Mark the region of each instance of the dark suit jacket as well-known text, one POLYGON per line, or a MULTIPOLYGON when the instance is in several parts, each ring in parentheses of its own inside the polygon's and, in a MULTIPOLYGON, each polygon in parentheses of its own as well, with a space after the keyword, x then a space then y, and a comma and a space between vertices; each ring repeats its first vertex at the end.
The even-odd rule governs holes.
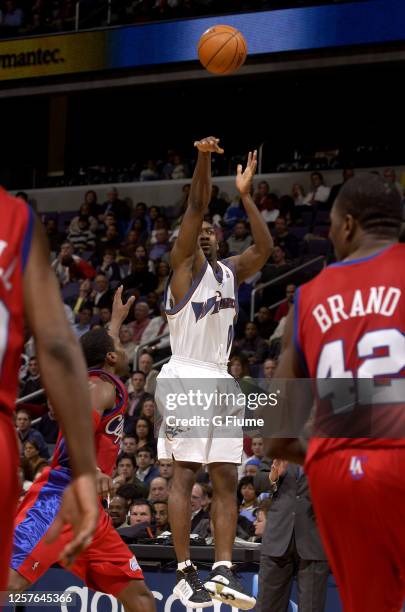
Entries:
POLYGON ((284 555, 288 547, 294 531, 297 551, 301 558, 307 560, 327 560, 321 543, 310 498, 307 477, 303 474, 297 478, 298 466, 294 464, 289 464, 288 470, 278 483, 278 489, 273 498, 267 517, 266 526, 262 546, 262 554, 274 557, 280 557, 284 555))
POLYGON ((198 528, 199 523, 205 519, 206 521, 208 518, 208 523, 210 519, 210 517, 209 513, 201 509, 192 519, 191 522, 191 528, 190 533, 199 533, 198 528))

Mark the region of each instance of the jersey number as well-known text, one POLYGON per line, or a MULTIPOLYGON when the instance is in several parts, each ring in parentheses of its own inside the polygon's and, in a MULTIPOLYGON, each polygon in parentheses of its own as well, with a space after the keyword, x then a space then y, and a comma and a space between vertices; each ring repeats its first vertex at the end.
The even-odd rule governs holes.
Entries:
POLYGON ((342 340, 337 340, 324 345, 319 358, 317 370, 317 386, 320 399, 330 399, 335 414, 344 414, 350 411, 355 403, 362 405, 390 404, 404 402, 405 394, 405 378, 391 378, 400 373, 405 366, 405 337, 398 329, 385 329, 368 332, 362 336, 357 345, 357 354, 359 358, 364 360, 355 373, 345 367, 344 345, 342 340), (374 354, 377 349, 385 349, 386 354, 382 356, 374 354), (377 376, 382 384, 375 384, 377 376), (347 379, 347 385, 342 380, 332 379, 347 379))

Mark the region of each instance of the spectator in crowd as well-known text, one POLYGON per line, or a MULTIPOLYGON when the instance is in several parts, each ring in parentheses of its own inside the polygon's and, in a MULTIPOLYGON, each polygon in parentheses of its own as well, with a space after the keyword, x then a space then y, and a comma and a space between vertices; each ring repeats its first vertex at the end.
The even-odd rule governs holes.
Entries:
POLYGON ((328 200, 328 208, 331 208, 339 193, 344 184, 348 180, 353 177, 355 173, 352 168, 343 168, 342 175, 343 179, 341 183, 332 186, 328 200))
POLYGON ((252 476, 245 476, 240 479, 238 486, 237 493, 240 505, 239 508, 239 514, 245 517, 252 522, 254 521, 254 517, 253 512, 257 508, 258 504, 257 496, 257 492, 254 485, 254 481, 252 476))
POLYGON ((257 328, 259 336, 263 338, 268 338, 275 329, 275 324, 272 318, 270 310, 265 306, 260 307, 255 316, 255 321, 257 328))
POLYGON ((91 297, 92 289, 92 284, 90 280, 86 278, 80 281, 79 286, 79 292, 78 296, 75 296, 66 300, 66 301, 72 308, 74 314, 78 314, 83 306, 93 308, 93 302, 91 297))
POLYGON ((259 182, 256 189, 253 194, 253 199, 256 205, 260 211, 266 209, 267 202, 270 192, 270 187, 268 182, 263 180, 259 182))
POLYGON ((174 180, 179 180, 184 179, 189 177, 189 171, 188 167, 186 163, 179 154, 175 154, 173 160, 173 169, 170 177, 174 180))
POLYGON ((151 159, 147 161, 146 166, 140 173, 139 179, 141 182, 144 181, 153 181, 161 179, 157 170, 156 162, 152 159, 151 159))
POLYGON ((384 182, 385 182, 387 186, 396 188, 400 195, 401 199, 403 198, 404 190, 401 184, 397 179, 395 170, 392 168, 386 168, 384 171, 384 182))
POLYGON ((93 309, 85 304, 80 308, 78 318, 78 322, 73 325, 73 330, 77 337, 80 337, 88 331, 89 331, 93 315, 93 309))
POLYGON ((258 469, 261 463, 260 459, 254 458, 250 458, 245 462, 244 467, 244 476, 253 477, 257 474, 258 469))
POLYGON ((50 217, 45 220, 45 232, 47 236, 51 253, 55 255, 58 250, 63 240, 63 235, 58 230, 57 222, 55 218, 50 217))
POLYGON ((55 414, 52 406, 48 400, 47 405, 48 409, 47 413, 40 417, 39 421, 34 425, 35 429, 42 435, 45 441, 48 445, 52 445, 56 444, 57 439, 59 431, 59 425, 55 417, 55 414))
MULTIPOLYGON (((103 210, 102 205, 98 203, 98 198, 97 193, 93 190, 88 190, 85 194, 83 203, 80 208, 80 214, 88 214, 90 218, 91 216, 97 220, 102 216, 103 210), (84 204, 88 206, 88 208, 84 207, 83 209, 84 204)), ((91 228, 95 231, 95 229, 91 228)))
POLYGON ((150 420, 144 417, 140 417, 135 421, 134 430, 133 429, 136 440, 137 444, 137 450, 140 450, 142 448, 154 448, 156 444, 155 442, 153 425, 150 420))
POLYGON ((105 306, 99 309, 99 322, 103 327, 107 326, 110 322, 111 321, 112 311, 110 306, 105 306))
POLYGON ((106 201, 103 205, 103 211, 104 215, 109 213, 113 213, 115 217, 118 221, 124 222, 128 222, 130 219, 131 211, 129 206, 125 201, 120 199, 118 191, 116 187, 111 187, 108 192, 106 201))
POLYGON ((156 523, 156 535, 158 536, 164 532, 170 531, 170 528, 168 514, 168 506, 167 501, 160 501, 153 504, 155 513, 156 523))
POLYGON ((123 540, 128 543, 135 543, 140 539, 146 539, 153 538, 155 534, 154 515, 154 510, 152 505, 147 500, 141 499, 136 499, 131 505, 129 511, 129 518, 128 525, 119 529, 118 532, 123 540))
POLYGON ((304 199, 304 204, 309 205, 313 205, 319 203, 325 203, 328 201, 330 194, 330 188, 325 186, 323 177, 321 173, 317 172, 313 172, 311 175, 311 190, 304 199))
POLYGON ((264 339, 259 336, 256 324, 252 322, 248 322, 245 327, 244 337, 240 340, 235 342, 235 346, 241 354, 245 356, 248 360, 249 364, 258 364, 263 362, 268 350, 268 346, 264 339))
POLYGON ((236 355, 232 356, 229 362, 228 368, 229 372, 236 380, 236 381, 241 382, 245 378, 250 378, 249 363, 244 355, 240 354, 241 355, 236 355))
POLYGON ((294 298, 296 287, 294 284, 288 284, 286 287, 286 299, 283 303, 279 305, 276 312, 274 316, 274 321, 278 322, 287 315, 291 307, 294 302, 294 298))
POLYGON ((148 261, 144 256, 139 258, 135 258, 132 263, 132 272, 123 279, 123 283, 124 289, 134 289, 138 290, 140 294, 144 296, 156 289, 158 281, 156 276, 148 268, 148 261))
POLYGON ((247 218, 246 212, 238 195, 237 197, 232 200, 225 213, 223 219, 223 223, 226 228, 232 229, 237 222, 241 220, 245 221, 247 218))
POLYGON ((44 468, 48 466, 47 460, 40 456, 40 451, 38 443, 34 439, 25 441, 23 448, 24 460, 24 467, 26 478, 31 481, 33 481, 40 475, 44 468))
POLYGON ((308 206, 308 205, 305 201, 305 191, 302 185, 295 183, 292 187, 292 196, 294 201, 294 205, 297 206, 308 206))
POLYGON ((191 494, 191 528, 190 533, 199 535, 203 538, 207 537, 210 528, 209 526, 210 516, 208 512, 203 509, 204 503, 206 500, 206 493, 202 485, 198 483, 194 483, 191 494))
POLYGON ((224 199, 219 196, 219 189, 217 185, 212 185, 211 192, 211 197, 208 208, 210 216, 213 218, 216 214, 217 215, 222 218, 224 215, 228 207, 228 203, 224 199))
POLYGON ((173 461, 170 459, 159 459, 158 463, 159 475, 169 481, 170 481, 173 476, 173 461))
POLYGON ((31 418, 29 413, 24 409, 21 408, 16 411, 16 425, 18 438, 22 445, 27 441, 34 441, 38 446, 40 457, 49 460, 49 453, 47 445, 43 437, 40 432, 31 427, 31 418))
POLYGON ((156 476, 150 483, 149 496, 149 500, 153 503, 160 501, 167 502, 169 493, 168 481, 164 477, 156 476))
MULTIPOLYGON (((36 356, 33 356, 29 358, 27 371, 27 375, 22 382, 20 393, 20 397, 24 397, 41 389, 42 385, 40 378, 40 374, 36 356)), ((42 402, 42 398, 37 399, 36 401, 35 397, 33 403, 42 402)))
POLYGON ((161 261, 157 263, 156 269, 157 285, 155 291, 159 296, 163 295, 169 275, 170 271, 170 267, 168 263, 164 261, 161 261))
POLYGON ((149 308, 148 304, 144 301, 139 301, 135 304, 134 311, 134 321, 128 325, 132 328, 133 336, 133 341, 137 346, 143 342, 143 335, 150 322, 149 315, 149 308))
POLYGON ((268 511, 270 506, 269 502, 266 500, 261 502, 258 507, 254 513, 255 518, 254 525, 255 531, 255 535, 253 539, 254 542, 262 542, 263 535, 265 530, 268 511))
POLYGON ((159 475, 158 469, 154 465, 154 454, 153 450, 147 447, 138 448, 136 455, 136 462, 137 466, 136 475, 138 479, 148 485, 155 477, 159 475))
POLYGON ((107 511, 111 519, 113 525, 116 530, 126 525, 127 514, 128 510, 127 503, 126 499, 120 496, 115 495, 111 500, 107 511))
POLYGON ((269 358, 264 361, 263 368, 263 373, 264 377, 266 380, 270 380, 273 378, 275 371, 277 367, 277 360, 270 358, 269 358))
POLYGON ((14 0, 5 0, 4 6, 4 10, 2 14, 1 25, 10 28, 17 29, 22 27, 23 23, 24 15, 21 9, 16 7, 14 0))
POLYGON ((123 453, 119 455, 117 462, 117 468, 116 475, 113 480, 114 485, 116 490, 120 486, 126 484, 133 484, 135 481, 135 476, 136 464, 134 455, 123 453))
POLYGON ((129 433, 134 431, 135 422, 139 415, 138 405, 147 394, 145 388, 146 377, 145 373, 139 370, 133 372, 131 379, 131 390, 129 394, 129 401, 127 410, 124 419, 125 420, 124 427, 125 433, 129 433))
POLYGON ((119 253, 121 257, 130 259, 131 260, 134 256, 139 245, 140 235, 139 231, 131 229, 125 238, 121 243, 119 249, 119 253))
POLYGON ((249 232, 248 225, 245 221, 238 221, 235 225, 233 229, 232 235, 228 238, 227 242, 229 247, 229 251, 231 255, 238 255, 245 251, 252 243, 252 238, 249 232))
MULTIPOLYGON (((299 241, 296 236, 295 236, 288 231, 287 222, 285 217, 278 217, 275 222, 275 228, 274 245, 282 247, 290 256, 294 258, 298 256, 300 248, 299 241)), ((274 258, 274 251, 273 256, 274 258)))
POLYGON ((111 308, 114 294, 114 291, 110 289, 109 280, 105 274, 98 273, 94 281, 94 289, 91 296, 93 301, 95 311, 96 315, 102 308, 111 308))
POLYGON ((156 242, 150 250, 149 256, 152 261, 160 260, 166 252, 167 253, 170 249, 169 238, 168 230, 165 228, 161 228, 156 230, 156 242))
POLYGON ((127 325, 122 325, 120 329, 119 336, 122 347, 128 357, 129 363, 133 362, 136 345, 133 341, 133 335, 132 328, 127 325))
POLYGON ((109 281, 121 282, 121 275, 120 268, 118 264, 115 260, 115 250, 111 249, 105 249, 101 265, 97 267, 96 271, 106 276, 109 281))
POLYGON ((122 439, 122 452, 126 455, 132 455, 134 458, 137 448, 137 444, 135 436, 132 434, 125 434, 122 439))
POLYGON ((153 425, 155 421, 155 418, 157 410, 156 403, 152 395, 147 394, 141 401, 139 406, 140 412, 140 417, 148 420, 153 425))
POLYGON ((95 275, 95 271, 91 264, 78 256, 74 254, 73 245, 66 240, 61 246, 60 252, 57 258, 53 261, 52 266, 62 287, 71 282, 78 281, 81 279, 92 279, 95 275))
MULTIPOLYGON (((90 231, 94 234, 97 232, 99 225, 97 218, 92 213, 92 205, 88 202, 84 202, 81 206, 79 210, 79 215, 73 218, 69 226, 69 232, 79 232, 79 222, 81 217, 86 217, 89 223, 89 227, 90 231)), ((95 193, 93 192, 87 192, 90 193, 95 193)))
POLYGON ((68 240, 73 246, 75 252, 80 254, 86 251, 90 251, 94 249, 95 245, 95 235, 90 229, 90 223, 88 217, 84 215, 80 215, 77 222, 77 229, 70 230, 68 234, 68 240))
POLYGON ((264 440, 263 436, 259 435, 256 435, 252 437, 251 449, 253 454, 252 457, 257 459, 261 462, 264 458, 265 457, 264 444, 264 440))
POLYGON ((307 479, 300 466, 284 463, 283 469, 279 470, 275 484, 276 488, 268 514, 261 549, 258 598, 256 612, 283 612, 287 611, 294 574, 296 574, 298 585, 298 610, 310 610, 314 612, 321 612, 325 611, 327 583, 329 570, 316 525, 315 517, 310 498, 307 479))
POLYGON ((275 222, 278 217, 280 213, 279 208, 279 203, 276 194, 272 193, 266 197, 264 206, 261 211, 261 215, 262 215, 266 223, 270 224, 275 222))
POLYGON ((151 394, 154 394, 156 386, 156 379, 158 375, 159 371, 153 368, 153 359, 151 355, 146 351, 141 354, 139 358, 138 365, 139 369, 144 372, 146 376, 145 391, 151 394))
POLYGON ((161 311, 160 305, 159 298, 158 294, 154 291, 148 293, 146 297, 146 301, 149 307, 149 314, 152 319, 158 317, 160 317, 160 309, 161 311))

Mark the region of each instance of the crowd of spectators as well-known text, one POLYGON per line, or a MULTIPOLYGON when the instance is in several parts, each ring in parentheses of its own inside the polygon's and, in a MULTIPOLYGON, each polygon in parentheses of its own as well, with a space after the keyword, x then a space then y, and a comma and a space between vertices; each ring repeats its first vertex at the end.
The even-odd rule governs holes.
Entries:
MULTIPOLYGON (((86 28, 149 22, 157 20, 173 19, 265 10, 342 2, 348 0, 233 0, 230 4, 229 0, 110 0, 80 0, 78 28, 86 28)), ((25 36, 69 31, 76 28, 76 2, 72 0, 2 0, 0 14, 0 29, 2 37, 13 36, 25 36)))
MULTIPOLYGON (((127 382, 129 401, 124 421, 124 433, 113 479, 114 494, 108 509, 115 526, 126 541, 131 542, 159 537, 170 543, 170 528, 167 511, 167 501, 173 469, 171 460, 157 461, 156 452, 157 411, 154 397, 157 376, 161 365, 170 355, 167 320, 162 304, 164 287, 169 275, 169 257, 185 207, 189 188, 186 184, 171 208, 162 209, 140 202, 134 205, 120 198, 119 190, 112 188, 105 202, 99 202, 96 191, 87 191, 75 214, 49 214, 42 217, 51 248, 52 266, 61 288, 67 315, 78 338, 91 329, 108 325, 111 317, 112 302, 116 286, 123 284, 125 299, 134 294, 136 300, 127 320, 120 330, 120 337, 131 364, 131 374, 127 382)), ((316 273, 332 255, 328 238, 330 206, 341 186, 355 172, 348 168, 343 171, 342 183, 328 187, 319 172, 311 173, 311 190, 306 194, 300 185, 292 185, 290 194, 276 194, 266 181, 257 181, 252 196, 272 232, 276 248, 261 272, 242 284, 239 289, 240 312, 228 371, 241 383, 258 377, 269 386, 277 364, 286 316, 293 303, 296 286, 316 273), (253 287, 257 290, 258 297, 253 319, 249 314, 253 287), (310 262, 321 255, 318 268, 310 262), (295 272, 297 266, 306 262, 308 266, 295 272), (273 285, 262 287, 267 281, 273 281, 273 285)), ((245 438, 243 462, 239 470, 238 503, 240 508, 237 531, 237 542, 259 542, 265 525, 266 513, 276 492, 274 485, 280 475, 276 464, 264 456, 263 438, 245 438)), ((16 424, 20 444, 23 491, 27 489, 48 462, 59 430, 50 405, 43 404, 45 398, 33 396, 26 399, 18 408, 16 424)), ((221 258, 240 253, 250 245, 252 240, 248 220, 239 199, 232 201, 214 185, 207 217, 215 227, 221 258)), ((212 543, 210 514, 211 492, 207 472, 202 468, 192 492, 192 536, 212 543)), ((42 388, 32 338, 27 338, 20 375, 20 396, 29 396, 42 388)), ((384 171, 385 180, 402 192, 404 188, 390 167, 384 171)))

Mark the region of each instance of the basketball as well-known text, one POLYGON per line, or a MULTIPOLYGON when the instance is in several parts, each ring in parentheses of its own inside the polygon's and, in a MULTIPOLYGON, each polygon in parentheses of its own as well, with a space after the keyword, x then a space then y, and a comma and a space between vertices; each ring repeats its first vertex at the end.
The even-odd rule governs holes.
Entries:
POLYGON ((216 74, 230 74, 238 70, 245 60, 247 55, 247 45, 244 37, 236 28, 226 25, 217 25, 204 32, 199 41, 198 48, 198 53, 199 59, 204 68, 210 72, 216 74))

